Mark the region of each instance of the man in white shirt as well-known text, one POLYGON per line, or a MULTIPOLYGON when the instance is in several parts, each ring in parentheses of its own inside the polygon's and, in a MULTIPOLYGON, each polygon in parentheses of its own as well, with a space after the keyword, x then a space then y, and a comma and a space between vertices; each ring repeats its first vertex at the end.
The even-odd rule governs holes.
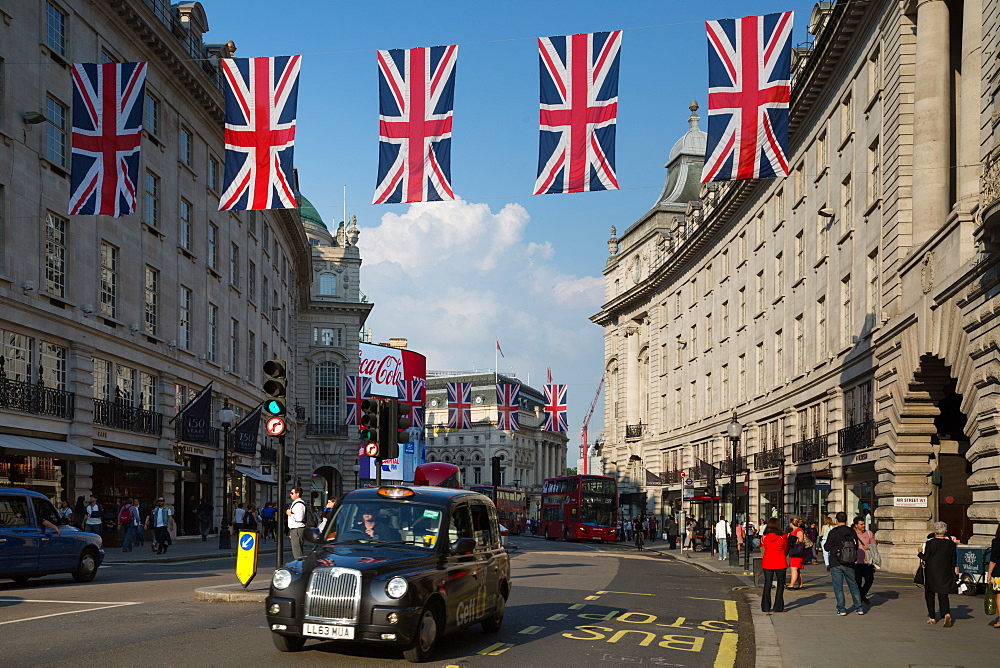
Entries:
POLYGON ((307 510, 304 502, 301 498, 302 488, 298 487, 293 487, 290 491, 289 495, 292 501, 290 507, 286 509, 287 523, 289 530, 289 535, 293 557, 297 560, 304 558, 303 545, 303 537, 306 524, 305 520, 307 510))
POLYGON ((86 510, 84 529, 88 532, 100 534, 103 521, 103 513, 104 509, 95 496, 91 495, 86 510))
POLYGON ((157 549, 156 554, 165 554, 171 542, 169 531, 173 523, 172 512, 172 508, 165 506, 165 499, 161 497, 157 500, 154 508, 147 519, 147 528, 151 523, 154 535, 154 539, 157 549))
POLYGON ((234 534, 238 537, 240 532, 244 530, 244 519, 246 512, 243 506, 243 503, 239 503, 237 508, 234 512, 234 534))
POLYGON ((730 533, 730 526, 728 520, 722 519, 716 524, 715 531, 715 537, 718 543, 719 557, 720 560, 728 560, 729 553, 728 550, 728 540, 730 533))

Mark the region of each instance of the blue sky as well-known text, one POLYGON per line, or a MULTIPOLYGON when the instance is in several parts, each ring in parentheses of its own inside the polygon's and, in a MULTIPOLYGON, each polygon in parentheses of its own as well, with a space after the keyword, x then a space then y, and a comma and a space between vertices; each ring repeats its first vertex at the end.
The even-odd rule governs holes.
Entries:
MULTIPOLYGON (((332 229, 343 217, 345 183, 348 215, 357 215, 363 261, 361 289, 376 305, 368 321, 376 341, 407 336, 411 348, 428 355, 428 368, 461 370, 493 368, 495 338, 506 353, 499 366, 540 388, 550 363, 555 381, 569 383, 571 465, 575 465, 581 422, 597 387, 603 368, 602 331, 586 319, 601 308, 609 226, 623 230, 651 207, 663 186, 668 149, 686 131, 689 101, 698 99, 703 130, 707 128, 705 101, 707 62, 704 20, 796 9, 794 43, 804 42, 811 3, 800 6, 772 2, 450 2, 353 2, 302 0, 202 0, 211 26, 205 41, 237 43, 239 57, 302 54, 295 158, 301 188, 332 229), (538 70, 536 37, 623 29, 616 156, 620 191, 532 196, 538 156, 538 70), (378 161, 378 99, 376 50, 459 43, 452 150, 452 185, 461 202, 371 206, 378 161)), ((590 425, 591 441, 602 430, 602 401, 590 425)))

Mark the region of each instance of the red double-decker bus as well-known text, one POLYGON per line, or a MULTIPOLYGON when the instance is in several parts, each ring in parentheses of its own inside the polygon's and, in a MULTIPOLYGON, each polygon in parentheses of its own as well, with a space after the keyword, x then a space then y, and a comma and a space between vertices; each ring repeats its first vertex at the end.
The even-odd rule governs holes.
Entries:
POLYGON ((520 535, 525 531, 527 516, 527 497, 525 492, 517 489, 484 485, 472 485, 468 489, 482 494, 490 498, 496 507, 500 521, 508 530, 511 534, 520 535))
POLYGON ((550 540, 560 538, 567 540, 587 540, 612 542, 618 539, 616 532, 618 497, 616 480, 612 477, 592 475, 574 475, 546 479, 543 484, 541 500, 541 534, 550 540))

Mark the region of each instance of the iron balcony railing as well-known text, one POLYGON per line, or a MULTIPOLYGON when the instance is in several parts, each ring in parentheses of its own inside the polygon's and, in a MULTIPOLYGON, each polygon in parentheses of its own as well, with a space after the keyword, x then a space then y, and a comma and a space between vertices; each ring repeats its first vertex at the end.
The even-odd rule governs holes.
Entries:
POLYGON ((758 471, 763 470, 776 468, 780 466, 784 459, 784 450, 781 448, 774 448, 763 452, 755 453, 754 458, 754 470, 758 471))
POLYGON ((734 467, 733 459, 727 459, 721 462, 719 468, 724 475, 732 475, 734 472, 739 473, 747 469, 747 461, 745 457, 739 456, 735 461, 735 470, 734 467))
POLYGON ((864 422, 844 428, 838 431, 838 452, 841 454, 850 453, 869 448, 874 445, 876 434, 875 420, 869 420, 864 422))
POLYGON ((687 476, 694 480, 702 480, 706 477, 702 469, 703 468, 699 466, 687 468, 687 476))
POLYGON ((75 394, 59 389, 46 387, 39 384, 13 380, 8 380, 0 374, 0 407, 38 415, 45 415, 69 419, 73 418, 75 407, 75 394))
POLYGON ((813 461, 828 458, 828 434, 823 435, 792 444, 792 462, 799 463, 813 461))
POLYGON ((634 425, 626 425, 626 439, 637 438, 641 438, 643 431, 643 424, 641 423, 634 425))
POLYGON ((320 420, 316 421, 310 421, 306 426, 306 434, 310 436, 330 436, 343 438, 348 435, 349 426, 333 420, 320 420))
POLYGON ((160 413, 133 406, 117 401, 112 400, 94 399, 94 424, 145 434, 160 436, 162 431, 162 417, 160 413))
POLYGON ((680 470, 669 470, 661 473, 660 477, 664 484, 676 484, 680 482, 680 470))

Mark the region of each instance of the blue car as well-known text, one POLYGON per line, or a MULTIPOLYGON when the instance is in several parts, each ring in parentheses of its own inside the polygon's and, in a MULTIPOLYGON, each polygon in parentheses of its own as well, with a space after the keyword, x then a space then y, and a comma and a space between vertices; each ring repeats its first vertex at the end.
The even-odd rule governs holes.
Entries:
POLYGON ((93 580, 105 556, 101 536, 81 531, 69 526, 61 526, 59 532, 43 523, 59 524, 58 514, 50 501, 42 494, 25 489, 0 487, 0 579, 12 579, 18 583, 25 583, 29 578, 56 573, 70 573, 77 582, 88 582, 93 580))

